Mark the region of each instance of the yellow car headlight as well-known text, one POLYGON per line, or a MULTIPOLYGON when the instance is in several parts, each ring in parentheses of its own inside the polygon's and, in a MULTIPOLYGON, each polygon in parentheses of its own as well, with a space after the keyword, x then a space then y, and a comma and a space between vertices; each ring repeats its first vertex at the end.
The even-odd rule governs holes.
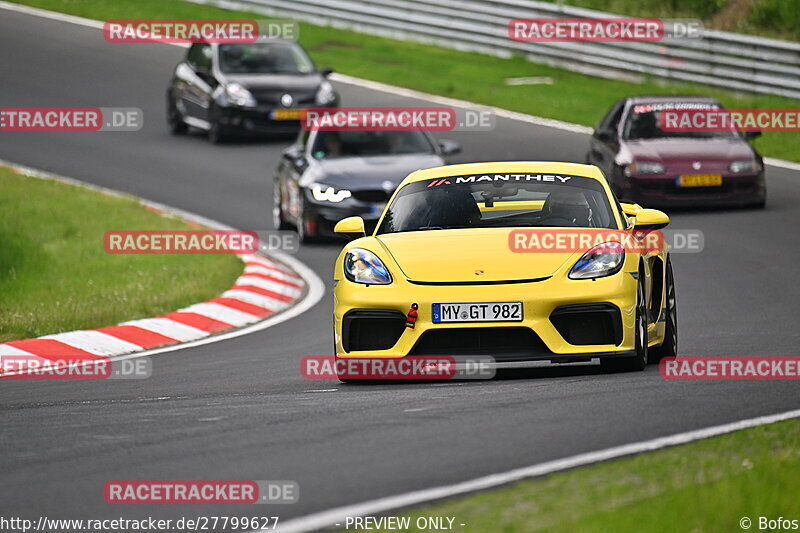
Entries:
POLYGON ((367 250, 358 248, 354 248, 345 254, 343 265, 345 277, 352 282, 367 284, 383 285, 392 283, 392 278, 387 269, 380 259, 373 253, 367 250))

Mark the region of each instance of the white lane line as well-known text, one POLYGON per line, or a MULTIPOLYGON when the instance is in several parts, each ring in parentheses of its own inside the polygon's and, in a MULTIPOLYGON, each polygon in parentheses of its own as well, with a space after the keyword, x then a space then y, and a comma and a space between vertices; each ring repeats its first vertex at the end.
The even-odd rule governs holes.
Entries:
POLYGON ((102 332, 90 330, 79 330, 75 331, 43 336, 39 338, 55 340, 96 355, 107 356, 141 351, 143 347, 107 334, 102 332))
POLYGON ((253 292, 241 289, 234 290, 229 290, 220 295, 223 297, 232 298, 270 310, 274 312, 284 308, 289 305, 288 303, 253 292))
POLYGON ((800 417, 800 409, 777 414, 758 417, 635 443, 627 444, 490 475, 459 483, 420 490, 328 510, 279 523, 277 531, 281 533, 295 533, 316 531, 345 521, 346 517, 369 516, 400 508, 404 508, 446 498, 501 486, 527 478, 537 477, 595 463, 688 443, 745 429, 800 417))
POLYGON ((273 292, 295 298, 300 296, 302 294, 302 290, 280 282, 272 281, 258 277, 245 275, 238 278, 234 284, 238 286, 243 285, 249 285, 272 291, 273 292))
MULTIPOLYGON (((589 134, 593 133, 593 128, 586 126, 508 110, 499 107, 482 105, 467 101, 455 99, 350 76, 339 73, 330 74, 330 80, 405 97, 427 100, 434 103, 469 109, 489 109, 496 115, 504 118, 576 133, 589 134)), ((103 22, 22 5, 0 0, 0 8, 33 16, 95 28, 103 29, 103 22)), ((800 163, 772 158, 763 158, 766 164, 795 171, 800 171, 800 163)), ((187 48, 188 44, 178 43, 162 43, 187 48)))
POLYGON ((170 338, 185 342, 198 339, 210 335, 205 331, 165 318, 148 318, 146 319, 140 319, 127 322, 120 325, 130 325, 154 332, 170 338))
POLYGON ((238 327, 260 320, 258 316, 216 303, 199 303, 183 309, 179 312, 189 312, 197 314, 238 327))
POLYGON ((398 96, 423 100, 442 105, 467 109, 489 110, 497 116, 509 119, 562 130, 574 133, 589 134, 593 133, 593 128, 557 120, 520 113, 493 106, 477 104, 472 102, 432 94, 410 89, 358 78, 334 72, 329 78, 334 81, 367 89, 392 94, 398 96))
POLYGON ((800 171, 800 163, 782 160, 773 158, 765 157, 764 161, 767 165, 774 166, 790 170, 796 171, 800 171))

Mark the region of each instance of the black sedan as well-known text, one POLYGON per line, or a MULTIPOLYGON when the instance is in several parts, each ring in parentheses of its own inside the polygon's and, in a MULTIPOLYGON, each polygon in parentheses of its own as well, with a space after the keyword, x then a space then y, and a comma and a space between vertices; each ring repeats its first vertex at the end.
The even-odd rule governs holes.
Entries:
POLYGON ((275 174, 273 188, 274 193, 273 218, 276 229, 296 228, 302 240, 307 242, 316 238, 333 236, 333 227, 339 220, 351 216, 360 216, 365 219, 368 231, 374 227, 389 198, 401 181, 412 171, 446 164, 444 157, 461 151, 457 142, 445 140, 436 143, 428 133, 419 131, 303 131, 294 145, 286 149, 275 174))
POLYGON ((253 43, 239 44, 219 44, 195 43, 190 47, 184 60, 177 65, 167 93, 167 119, 171 131, 176 134, 183 133, 191 126, 208 132, 209 139, 214 143, 221 142, 235 134, 255 134, 295 132, 299 129, 300 109, 310 107, 336 107, 340 98, 326 78, 332 69, 318 70, 307 54, 297 43, 287 40, 269 39, 253 43))

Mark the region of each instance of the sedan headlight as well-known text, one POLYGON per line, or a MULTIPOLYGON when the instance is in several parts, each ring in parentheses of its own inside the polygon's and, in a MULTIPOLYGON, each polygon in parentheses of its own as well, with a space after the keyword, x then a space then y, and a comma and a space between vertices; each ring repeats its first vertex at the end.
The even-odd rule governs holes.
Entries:
POLYGON ((336 98, 335 92, 331 83, 327 81, 323 81, 320 86, 317 92, 315 97, 315 101, 317 105, 328 105, 334 102, 336 98))
POLYGON ((625 167, 625 175, 629 176, 637 174, 659 174, 664 173, 665 169, 661 163, 655 162, 648 162, 645 161, 641 162, 634 162, 625 167))
POLYGON ((336 189, 333 187, 321 184, 312 184, 311 189, 312 195, 314 199, 321 202, 325 201, 327 202, 338 203, 352 196, 351 191, 344 189, 336 189))
POLYGON ((761 171, 761 166, 755 159, 749 160, 735 161, 731 162, 729 166, 729 171, 733 173, 738 173, 747 172, 756 173, 761 171))
POLYGON ((612 275, 620 271, 624 262, 625 252, 623 244, 615 241, 600 244, 593 247, 580 258, 573 267, 569 274, 569 279, 590 279, 608 276, 612 275))
POLYGON ((346 253, 344 260, 344 273, 346 278, 351 281, 357 283, 381 285, 390 284, 392 280, 391 276, 386 268, 379 258, 373 253, 367 250, 358 248, 354 248, 346 253))
POLYGON ((254 107, 257 105, 254 96, 244 87, 237 83, 231 83, 225 86, 225 95, 228 101, 236 105, 244 107, 254 107))

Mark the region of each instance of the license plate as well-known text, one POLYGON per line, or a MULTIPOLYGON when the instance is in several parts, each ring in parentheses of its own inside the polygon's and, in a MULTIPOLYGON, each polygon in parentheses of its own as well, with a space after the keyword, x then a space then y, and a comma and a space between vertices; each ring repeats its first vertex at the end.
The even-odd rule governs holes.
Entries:
POLYGON ((271 111, 270 115, 273 120, 300 120, 303 118, 305 111, 304 109, 279 109, 271 111))
POLYGON ((681 187, 703 187, 722 186, 722 176, 719 174, 691 174, 689 175, 681 175, 678 181, 678 185, 681 187))
POLYGON ((457 322, 518 322, 523 320, 523 312, 522 301, 507 301, 505 302, 476 302, 454 303, 433 303, 432 308, 432 319, 434 323, 457 322))

